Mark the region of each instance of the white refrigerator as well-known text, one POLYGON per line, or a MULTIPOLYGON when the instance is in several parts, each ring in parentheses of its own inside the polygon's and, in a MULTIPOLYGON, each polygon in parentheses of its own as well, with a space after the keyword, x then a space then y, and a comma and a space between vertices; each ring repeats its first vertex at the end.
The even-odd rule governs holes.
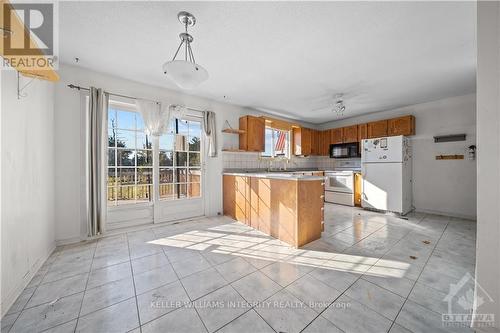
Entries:
POLYGON ((378 138, 362 140, 361 158, 362 176, 362 207, 376 210, 394 212, 404 215, 411 211, 412 207, 412 161, 410 141, 407 137, 401 136, 378 138))

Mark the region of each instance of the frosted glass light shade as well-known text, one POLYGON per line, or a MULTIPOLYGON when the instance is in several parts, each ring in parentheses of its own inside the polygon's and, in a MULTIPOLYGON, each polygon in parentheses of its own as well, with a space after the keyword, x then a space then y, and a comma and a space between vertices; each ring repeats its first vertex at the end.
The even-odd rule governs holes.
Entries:
POLYGON ((167 76, 171 80, 182 89, 193 89, 203 82, 208 79, 208 72, 204 68, 197 64, 188 61, 180 60, 167 61, 163 66, 163 71, 167 76))

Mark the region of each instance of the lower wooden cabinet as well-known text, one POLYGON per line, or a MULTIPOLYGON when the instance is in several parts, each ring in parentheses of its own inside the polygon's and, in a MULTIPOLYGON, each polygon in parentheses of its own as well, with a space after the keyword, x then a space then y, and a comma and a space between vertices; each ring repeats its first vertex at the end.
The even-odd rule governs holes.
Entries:
POLYGON ((223 214, 244 223, 249 224, 251 215, 249 198, 250 200, 250 177, 226 175, 223 178, 223 214))
POLYGON ((224 188, 223 211, 228 216, 287 243, 295 247, 299 247, 321 237, 321 232, 323 217, 323 210, 324 202, 322 197, 324 190, 322 180, 314 180, 302 181, 282 179, 274 179, 254 177, 244 177, 228 175, 223 175, 224 188))
POLYGON ((354 205, 360 207, 361 207, 362 195, 362 177, 361 173, 357 172, 355 173, 354 174, 354 205))

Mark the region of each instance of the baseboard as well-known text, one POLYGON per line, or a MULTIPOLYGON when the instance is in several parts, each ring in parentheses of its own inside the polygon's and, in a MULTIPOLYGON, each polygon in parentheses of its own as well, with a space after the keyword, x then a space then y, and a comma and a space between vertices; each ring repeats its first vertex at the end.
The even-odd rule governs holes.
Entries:
POLYGON ((59 240, 56 240, 56 247, 65 245, 74 244, 82 241, 85 240, 80 237, 75 237, 71 238, 59 240))
POLYGON ((22 279, 19 283, 17 287, 15 287, 12 291, 5 293, 4 291, 3 295, 7 294, 4 300, 2 300, 0 304, 1 314, 0 318, 4 318, 3 317, 26 287, 29 283, 33 277, 54 251, 56 247, 55 243, 42 257, 38 258, 34 265, 33 265, 28 273, 22 279))
POLYGON ((452 213, 448 212, 437 211, 433 210, 421 209, 416 208, 418 209, 415 209, 416 212, 430 214, 442 216, 458 218, 463 219, 471 220, 476 221, 477 219, 477 217, 468 215, 452 213))

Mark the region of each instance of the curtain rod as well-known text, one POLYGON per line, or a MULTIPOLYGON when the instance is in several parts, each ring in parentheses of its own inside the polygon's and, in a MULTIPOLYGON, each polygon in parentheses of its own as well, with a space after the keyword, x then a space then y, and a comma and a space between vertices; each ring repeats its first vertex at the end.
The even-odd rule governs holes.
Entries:
MULTIPOLYGON (((105 91, 107 93, 114 96, 132 99, 138 100, 139 99, 145 100, 157 103, 161 103, 158 101, 157 101, 149 99, 139 98, 126 95, 118 94, 105 91)), ((66 85, 70 88, 73 89, 81 90, 90 91, 90 88, 83 87, 72 84, 68 84, 70 85, 66 85)), ((193 111, 204 112, 204 110, 197 109, 189 107, 183 106, 187 109, 193 111)))

